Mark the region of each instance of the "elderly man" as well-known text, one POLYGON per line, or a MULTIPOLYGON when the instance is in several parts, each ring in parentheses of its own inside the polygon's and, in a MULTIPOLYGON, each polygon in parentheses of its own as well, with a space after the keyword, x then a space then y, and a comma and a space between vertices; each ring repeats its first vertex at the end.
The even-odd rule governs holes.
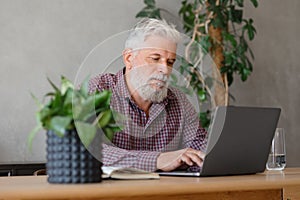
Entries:
POLYGON ((113 92, 111 103, 111 108, 126 117, 122 120, 123 126, 122 131, 115 133, 111 144, 103 144, 103 164, 107 166, 116 166, 131 167, 151 171, 161 170, 164 171, 170 171, 181 167, 194 166, 201 166, 205 155, 204 153, 206 146, 206 132, 200 125, 198 115, 184 94, 175 88, 169 87, 167 82, 176 58, 176 53, 177 45, 180 39, 180 34, 174 27, 163 20, 149 19, 144 19, 138 23, 130 33, 125 45, 123 53, 123 60, 125 67, 115 74, 101 74, 90 80, 90 91, 109 89, 113 92))

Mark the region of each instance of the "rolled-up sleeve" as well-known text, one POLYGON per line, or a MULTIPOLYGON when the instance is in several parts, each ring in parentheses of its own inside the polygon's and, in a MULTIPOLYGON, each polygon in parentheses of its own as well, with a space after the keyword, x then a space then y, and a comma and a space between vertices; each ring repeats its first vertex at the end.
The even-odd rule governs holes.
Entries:
POLYGON ((184 109, 183 128, 183 143, 185 148, 189 147, 195 149, 205 152, 207 144, 207 131, 203 128, 201 126, 198 115, 194 108, 187 99, 183 104, 184 109))
POLYGON ((140 169, 148 171, 153 171, 157 170, 156 164, 157 158, 159 156, 160 152, 152 151, 144 151, 128 150, 122 149, 112 145, 104 144, 103 145, 102 153, 103 159, 103 164, 106 166, 114 166, 127 167, 140 169))

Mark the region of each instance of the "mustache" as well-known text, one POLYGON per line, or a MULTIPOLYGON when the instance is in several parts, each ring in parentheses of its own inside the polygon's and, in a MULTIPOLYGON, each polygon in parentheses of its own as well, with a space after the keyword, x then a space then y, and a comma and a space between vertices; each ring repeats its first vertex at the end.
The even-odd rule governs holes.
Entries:
POLYGON ((153 75, 149 77, 148 81, 154 80, 158 80, 163 82, 167 82, 168 78, 168 76, 163 74, 155 74, 157 75, 153 75))

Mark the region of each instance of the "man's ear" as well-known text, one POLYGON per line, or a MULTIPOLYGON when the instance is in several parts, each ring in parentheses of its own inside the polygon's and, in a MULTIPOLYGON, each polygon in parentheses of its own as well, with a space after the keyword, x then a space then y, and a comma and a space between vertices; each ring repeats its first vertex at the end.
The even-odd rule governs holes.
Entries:
POLYGON ((128 48, 129 49, 124 49, 122 53, 123 57, 123 61, 126 67, 126 69, 130 70, 131 68, 132 70, 133 64, 132 65, 133 55, 134 57, 132 49, 128 48))

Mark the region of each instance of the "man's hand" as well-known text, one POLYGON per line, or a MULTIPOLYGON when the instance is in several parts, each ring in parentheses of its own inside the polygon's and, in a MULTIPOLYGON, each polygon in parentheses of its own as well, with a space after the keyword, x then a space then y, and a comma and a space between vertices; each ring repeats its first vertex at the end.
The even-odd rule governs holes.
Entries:
POLYGON ((201 167, 202 166, 205 155, 202 151, 196 150, 191 148, 187 148, 185 149, 174 151, 161 153, 157 159, 157 169, 164 171, 171 171, 185 164, 189 166, 191 166, 195 164, 201 167))

